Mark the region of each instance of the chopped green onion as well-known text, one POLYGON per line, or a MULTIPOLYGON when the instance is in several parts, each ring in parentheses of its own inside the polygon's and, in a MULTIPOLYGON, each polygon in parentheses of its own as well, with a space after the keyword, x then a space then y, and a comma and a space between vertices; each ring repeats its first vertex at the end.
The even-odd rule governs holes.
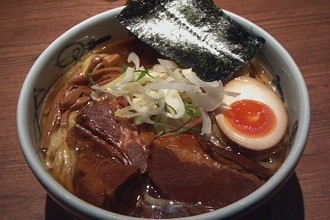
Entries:
MULTIPOLYGON (((162 123, 162 118, 158 116, 155 116, 153 120, 154 122, 153 127, 154 125, 154 129, 156 136, 160 136, 174 129, 174 127, 170 126, 172 125, 166 123, 166 121, 163 121, 162 123)), ((164 118, 163 118, 163 119, 167 120, 164 118)))
POLYGON ((126 71, 128 67, 129 66, 125 65, 122 67, 124 73, 125 71, 126 73, 126 71))
POLYGON ((150 75, 148 70, 137 70, 134 72, 140 73, 138 77, 135 81, 138 81, 146 76, 146 75, 152 78, 155 78, 151 75, 150 75))
POLYGON ((195 127, 191 128, 184 127, 180 128, 180 129, 176 131, 174 136, 177 136, 184 133, 191 133, 189 134, 195 133, 199 133, 201 132, 201 128, 197 127, 195 127))
POLYGON ((184 102, 185 110, 186 110, 186 114, 192 117, 196 117, 196 118, 201 116, 201 113, 199 108, 192 104, 187 102, 184 102))

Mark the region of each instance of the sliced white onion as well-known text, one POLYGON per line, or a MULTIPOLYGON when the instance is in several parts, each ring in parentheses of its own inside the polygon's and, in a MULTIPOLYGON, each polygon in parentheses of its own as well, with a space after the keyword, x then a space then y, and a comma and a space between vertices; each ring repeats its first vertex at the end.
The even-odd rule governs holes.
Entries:
POLYGON ((134 79, 134 75, 135 71, 134 68, 130 67, 129 66, 124 74, 125 74, 125 77, 120 81, 115 84, 118 86, 122 86, 130 82, 134 79))
POLYGON ((195 104, 199 106, 205 111, 210 112, 208 111, 213 111, 220 106, 224 96, 224 92, 222 83, 221 81, 207 82, 203 81, 190 69, 186 69, 182 71, 182 73, 190 82, 200 87, 201 89, 196 93, 189 93, 189 95, 195 104))
POLYGON ((165 68, 161 65, 159 64, 157 64, 152 67, 152 72, 160 73, 164 73, 167 74, 167 72, 165 68))
POLYGON ((132 99, 132 103, 131 106, 135 111, 140 113, 140 114, 155 115, 159 115, 163 113, 165 105, 165 102, 163 98, 159 103, 149 102, 148 102, 145 100, 139 99, 141 100, 136 100, 132 99))
POLYGON ((128 93, 133 94, 137 94, 135 93, 139 92, 139 94, 143 95, 143 97, 153 102, 157 102, 164 98, 164 95, 162 91, 153 91, 148 89, 136 82, 132 82, 123 86, 123 90, 124 88, 128 93))
POLYGON ((132 118, 133 117, 138 116, 141 114, 137 112, 134 112, 132 107, 131 106, 127 106, 127 107, 119 109, 115 112, 115 116, 122 117, 132 118))
POLYGON ((129 62, 127 63, 133 62, 133 65, 134 63, 136 69, 139 69, 140 65, 140 60, 137 54, 133 52, 131 52, 128 57, 127 61, 129 62))
POLYGON ((192 83, 195 85, 196 85, 200 87, 208 87, 210 86, 215 87, 218 85, 213 85, 213 83, 207 82, 204 81, 199 78, 196 74, 196 73, 191 70, 193 69, 183 69, 182 71, 182 75, 186 78, 192 83))
POLYGON ((148 89, 158 90, 161 89, 175 89, 181 92, 197 92, 199 88, 197 86, 193 85, 189 85, 182 83, 177 83, 165 82, 162 82, 158 83, 151 83, 145 86, 148 89))
POLYGON ((183 76, 183 72, 184 70, 179 68, 177 69, 173 72, 172 76, 179 80, 181 82, 185 84, 192 84, 184 77, 183 76))
POLYGON ((165 101, 169 106, 175 110, 175 113, 166 112, 167 117, 175 119, 182 119, 185 115, 185 107, 182 99, 177 90, 171 89, 166 89, 165 91, 164 89, 165 97, 165 101))
POLYGON ((211 120, 209 114, 202 109, 200 109, 203 121, 202 128, 202 134, 209 134, 211 133, 212 125, 211 120))
POLYGON ((179 72, 177 71, 181 71, 181 70, 174 61, 159 59, 158 60, 162 67, 166 70, 168 75, 172 77, 174 81, 182 83, 187 83, 187 81, 183 76, 182 78, 182 74, 179 72))
POLYGON ((158 61, 163 68, 168 71, 168 70, 172 70, 172 71, 178 68, 178 66, 174 61, 162 59, 158 59, 158 61))

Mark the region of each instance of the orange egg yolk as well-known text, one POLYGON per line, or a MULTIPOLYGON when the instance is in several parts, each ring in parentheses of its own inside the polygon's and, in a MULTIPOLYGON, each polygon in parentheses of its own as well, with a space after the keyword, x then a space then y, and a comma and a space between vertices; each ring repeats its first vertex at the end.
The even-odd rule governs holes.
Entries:
POLYGON ((266 135, 273 130, 276 124, 276 118, 274 113, 271 108, 264 104, 260 102, 252 100, 241 100, 235 102, 230 105, 230 109, 226 110, 224 114, 230 126, 239 133, 245 136, 256 137, 261 137, 266 135))

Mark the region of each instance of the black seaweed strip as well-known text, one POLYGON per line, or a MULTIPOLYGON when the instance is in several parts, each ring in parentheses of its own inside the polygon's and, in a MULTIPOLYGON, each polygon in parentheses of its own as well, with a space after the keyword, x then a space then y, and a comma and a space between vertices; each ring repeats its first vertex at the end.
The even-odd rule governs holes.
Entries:
POLYGON ((208 81, 221 80, 226 81, 244 64, 249 62, 255 55, 264 43, 264 39, 253 35, 231 19, 220 9, 213 4, 212 1, 202 0, 132 0, 117 18, 123 25, 140 39, 157 50, 161 54, 177 62, 186 67, 191 67, 203 80, 208 81))

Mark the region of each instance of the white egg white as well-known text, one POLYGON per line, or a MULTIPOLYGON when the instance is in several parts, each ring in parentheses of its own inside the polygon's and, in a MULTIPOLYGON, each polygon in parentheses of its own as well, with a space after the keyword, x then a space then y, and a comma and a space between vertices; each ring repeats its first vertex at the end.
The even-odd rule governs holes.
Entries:
POLYGON ((265 135, 261 137, 255 137, 247 136, 232 128, 225 116, 221 113, 216 116, 216 120, 220 128, 224 133, 227 136, 233 141, 239 145, 246 148, 253 150, 264 150, 269 149, 275 145, 281 140, 285 133, 287 129, 288 123, 288 117, 287 112, 283 103, 279 96, 272 89, 261 82, 251 77, 242 76, 234 79, 225 85, 224 90, 230 92, 239 94, 237 96, 229 95, 225 95, 223 102, 224 104, 229 106, 233 103, 237 101, 244 100, 252 100, 260 102, 266 105, 274 112, 276 119, 276 124, 274 128, 269 132, 265 135))

